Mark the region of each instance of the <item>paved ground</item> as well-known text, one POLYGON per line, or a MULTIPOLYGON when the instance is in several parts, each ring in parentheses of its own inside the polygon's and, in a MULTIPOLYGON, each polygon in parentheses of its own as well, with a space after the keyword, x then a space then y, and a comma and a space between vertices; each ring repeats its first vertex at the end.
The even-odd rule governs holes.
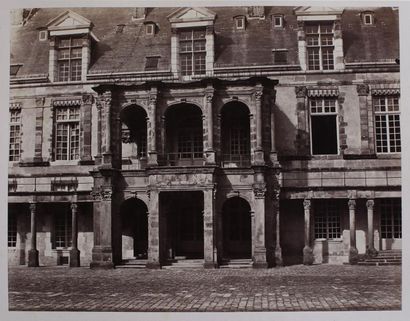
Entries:
POLYGON ((86 268, 46 267, 35 268, 19 267, 9 269, 9 310, 66 311, 236 311, 279 311, 334 310, 401 310, 401 266, 384 267, 340 266, 323 265, 313 266, 296 266, 263 270, 244 269, 238 270, 229 269, 207 270, 139 270, 121 269, 105 271, 86 268))

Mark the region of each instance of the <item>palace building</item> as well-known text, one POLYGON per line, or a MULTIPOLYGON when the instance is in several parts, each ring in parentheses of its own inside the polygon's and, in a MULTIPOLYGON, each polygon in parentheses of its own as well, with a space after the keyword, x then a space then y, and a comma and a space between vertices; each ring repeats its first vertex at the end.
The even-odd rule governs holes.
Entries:
POLYGON ((112 268, 127 264, 157 268, 183 263, 211 268, 241 264, 260 268, 296 264, 354 264, 383 250, 401 250, 401 170, 399 41, 398 8, 387 8, 254 7, 129 8, 59 8, 19 9, 12 12, 9 121, 8 232, 8 260, 10 265, 61 265, 112 268))

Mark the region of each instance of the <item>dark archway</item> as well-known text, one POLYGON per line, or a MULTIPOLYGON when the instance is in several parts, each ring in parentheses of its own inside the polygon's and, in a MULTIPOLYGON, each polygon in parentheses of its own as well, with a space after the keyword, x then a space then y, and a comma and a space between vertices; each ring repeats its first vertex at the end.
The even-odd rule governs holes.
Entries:
POLYGON ((249 115, 250 113, 248 108, 243 102, 233 101, 223 105, 221 112, 221 139, 222 165, 225 167, 242 167, 250 165, 250 124, 249 115))
POLYGON ((252 254, 251 209, 247 201, 239 197, 234 197, 225 201, 222 210, 223 240, 223 255, 225 259, 247 259, 251 258, 252 254))
POLYGON ((129 105, 121 110, 120 117, 122 124, 122 142, 125 144, 131 144, 131 148, 123 149, 123 158, 128 157, 141 159, 142 158, 146 158, 147 154, 147 114, 145 110, 141 106, 135 105, 129 105))
POLYGON ((183 103, 169 107, 165 113, 165 130, 166 134, 165 141, 165 158, 167 165, 173 166, 184 165, 201 165, 203 161, 203 136, 202 113, 201 109, 197 106, 192 104, 183 103))
POLYGON ((146 205, 143 201, 136 198, 132 198, 124 201, 121 205, 120 211, 122 227, 122 259, 146 259, 148 251, 148 210, 146 205))

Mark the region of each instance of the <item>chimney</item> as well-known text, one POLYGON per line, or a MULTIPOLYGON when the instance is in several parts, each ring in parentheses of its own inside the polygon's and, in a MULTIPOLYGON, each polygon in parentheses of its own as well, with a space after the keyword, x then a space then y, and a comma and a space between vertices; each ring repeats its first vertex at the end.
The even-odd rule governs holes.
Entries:
POLYGON ((250 6, 252 7, 248 7, 248 16, 252 18, 264 18, 264 6, 250 6))
POLYGON ((134 14, 133 19, 145 19, 146 13, 146 9, 148 8, 142 7, 138 7, 134 9, 136 10, 135 11, 134 14))

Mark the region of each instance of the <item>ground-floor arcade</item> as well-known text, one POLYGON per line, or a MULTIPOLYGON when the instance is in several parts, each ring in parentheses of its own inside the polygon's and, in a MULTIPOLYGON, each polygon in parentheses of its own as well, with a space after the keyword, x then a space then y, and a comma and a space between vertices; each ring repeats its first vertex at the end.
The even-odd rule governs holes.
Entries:
MULTIPOLYGON (((285 198, 280 200, 279 207, 268 205, 262 218, 254 205, 258 202, 252 190, 235 194, 205 189, 207 190, 162 191, 150 192, 150 197, 130 197, 120 202, 119 213, 120 220, 117 231, 120 241, 120 252, 114 264, 126 259, 146 260, 147 266, 158 267, 176 259, 202 259, 206 267, 216 267, 226 261, 238 259, 253 259, 256 266, 263 262, 266 266, 320 263, 338 264, 357 261, 357 256, 373 253, 380 250, 401 249, 401 198, 391 193, 385 193, 386 197, 326 198, 314 194, 303 198, 285 198), (158 216, 154 216, 157 208, 158 216)), ((9 203, 8 224, 8 257, 10 265, 77 265, 88 266, 93 260, 99 225, 94 216, 94 203, 69 200, 62 202, 33 201, 9 203)))

